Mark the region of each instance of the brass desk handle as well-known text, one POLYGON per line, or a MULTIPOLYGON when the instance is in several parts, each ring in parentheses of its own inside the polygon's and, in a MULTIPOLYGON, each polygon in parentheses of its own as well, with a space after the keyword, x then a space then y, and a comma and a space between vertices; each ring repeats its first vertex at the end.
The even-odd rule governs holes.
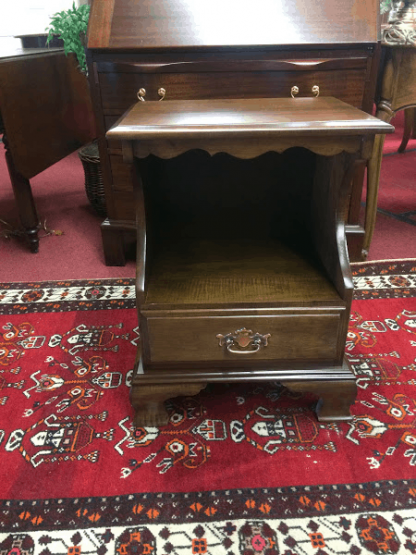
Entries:
POLYGON ((137 96, 140 101, 145 101, 146 90, 144 88, 140 88, 138 92, 137 91, 137 96))
POLYGON ((291 97, 294 98, 295 98, 295 97, 299 92, 299 87, 297 86, 292 86, 291 91, 291 97))
POLYGON ((319 86, 318 85, 314 85, 312 88, 312 92, 316 98, 319 96, 320 92, 319 86))
MULTIPOLYGON (((314 97, 318 97, 320 93, 320 89, 318 85, 314 85, 311 90, 314 95, 314 97)), ((297 86, 293 86, 291 89, 291 94, 292 98, 296 98, 295 97, 299 92, 299 87, 297 86)))
POLYGON ((268 339, 272 334, 264 334, 254 333, 246 328, 242 328, 234 332, 225 335, 217 334, 216 337, 219 341, 219 347, 225 346, 228 352, 239 355, 254 354, 258 352, 261 347, 266 347, 268 344, 268 339), (248 347, 252 347, 249 350, 248 347))
MULTIPOLYGON (((146 90, 144 88, 140 88, 138 92, 137 91, 137 96, 140 101, 145 101, 146 90)), ((158 94, 161 98, 158 100, 161 101, 165 98, 166 93, 166 89, 165 89, 161 87, 161 88, 158 89, 158 94)))

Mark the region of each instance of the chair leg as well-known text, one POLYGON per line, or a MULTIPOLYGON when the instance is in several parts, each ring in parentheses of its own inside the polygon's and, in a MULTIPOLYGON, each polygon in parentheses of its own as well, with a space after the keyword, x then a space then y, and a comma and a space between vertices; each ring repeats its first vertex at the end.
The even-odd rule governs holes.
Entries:
POLYGON ((414 133, 413 125, 414 127, 414 121, 416 110, 412 108, 404 110, 405 123, 403 136, 402 141, 398 149, 398 153, 403 153, 406 149, 409 140, 412 134, 412 129, 414 133))
POLYGON ((368 162, 367 171, 367 190, 365 214, 365 231, 362 254, 364 259, 368 258, 368 253, 375 227, 377 212, 377 203, 381 165, 382 159, 384 140, 384 135, 376 135, 374 143, 373 152, 371 158, 368 162))

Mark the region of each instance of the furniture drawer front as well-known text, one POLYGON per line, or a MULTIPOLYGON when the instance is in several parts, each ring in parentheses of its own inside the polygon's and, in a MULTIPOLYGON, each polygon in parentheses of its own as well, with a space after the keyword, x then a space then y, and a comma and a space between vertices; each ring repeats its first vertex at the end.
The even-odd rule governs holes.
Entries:
POLYGON ((235 362, 246 363, 248 359, 254 364, 260 361, 288 361, 335 360, 339 354, 339 342, 342 311, 331 311, 324 313, 315 313, 272 316, 198 317, 147 317, 147 324, 142 331, 150 350, 150 363, 179 362, 235 362), (235 332, 245 328, 264 337, 257 348, 255 341, 235 332), (230 345, 219 337, 220 333, 224 337, 232 333, 237 339, 230 345))
POLYGON ((244 98, 290 97, 292 86, 299 86, 299 96, 313 96, 312 87, 318 84, 321 96, 333 96, 356 107, 362 107, 366 74, 366 68, 324 71, 320 70, 248 72, 237 71, 228 73, 220 72, 190 73, 164 73, 156 74, 124 73, 118 74, 106 73, 100 74, 100 83, 103 111, 105 116, 122 115, 137 99, 137 91, 141 88, 146 89, 146 100, 159 101, 158 90, 162 86, 166 91, 165 101, 183 99, 244 98))

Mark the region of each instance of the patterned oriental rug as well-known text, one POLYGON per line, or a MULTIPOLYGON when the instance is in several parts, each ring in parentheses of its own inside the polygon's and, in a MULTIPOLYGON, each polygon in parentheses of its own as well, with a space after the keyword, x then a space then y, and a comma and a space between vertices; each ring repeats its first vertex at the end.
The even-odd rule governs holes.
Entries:
POLYGON ((133 429, 129 390, 138 336, 133 279, 0 284, 0 499, 0 555, 169 554, 255 555, 416 554, 416 260, 355 264, 354 275, 356 290, 346 352, 357 376, 359 391, 352 423, 320 424, 314 415, 316 396, 291 393, 277 383, 209 387, 194 398, 178 398, 169 402, 170 424, 164 428, 133 429))

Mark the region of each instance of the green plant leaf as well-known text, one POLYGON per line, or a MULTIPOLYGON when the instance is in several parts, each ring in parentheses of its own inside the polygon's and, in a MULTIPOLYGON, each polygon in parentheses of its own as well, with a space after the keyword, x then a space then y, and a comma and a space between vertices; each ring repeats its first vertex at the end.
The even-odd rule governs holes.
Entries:
POLYGON ((383 13, 389 12, 392 6, 392 0, 380 0, 380 12, 383 13))
POLYGON ((56 13, 52 16, 49 27, 45 29, 48 33, 47 44, 52 40, 54 34, 57 34, 64 42, 64 51, 66 55, 72 52, 76 55, 80 67, 85 73, 87 69, 85 52, 80 37, 80 33, 86 33, 87 29, 90 10, 90 5, 83 5, 77 8, 74 1, 72 7, 73 8, 56 13))

